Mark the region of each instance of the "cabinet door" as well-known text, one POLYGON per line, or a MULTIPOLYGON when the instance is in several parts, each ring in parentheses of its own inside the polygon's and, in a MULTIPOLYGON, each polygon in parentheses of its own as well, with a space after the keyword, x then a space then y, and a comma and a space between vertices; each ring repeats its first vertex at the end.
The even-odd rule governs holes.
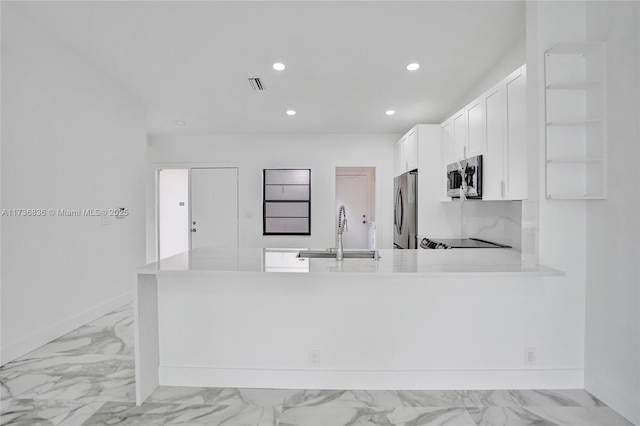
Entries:
POLYGON ((441 124, 442 134, 442 146, 443 168, 446 172, 446 166, 456 160, 455 153, 455 142, 453 132, 453 128, 452 119, 450 119, 441 124))
POLYGON ((467 142, 467 136, 466 111, 462 110, 453 116, 453 123, 454 145, 454 154, 455 160, 465 159, 466 156, 467 142))
POLYGON ((410 171, 418 168, 418 135, 417 128, 413 128, 410 132, 407 137, 404 141, 404 161, 406 171, 410 171))
POLYGON ((402 147, 402 140, 395 143, 394 148, 394 176, 397 176, 403 173, 402 160, 403 162, 402 147))
POLYGON ((484 154, 485 150, 485 137, 484 106, 481 97, 468 105, 466 109, 467 127, 467 149, 465 155, 466 158, 484 154))
POLYGON ((441 134, 442 152, 441 171, 442 187, 441 200, 448 200, 446 184, 447 185, 446 177, 447 171, 447 165, 453 163, 455 160, 455 154, 452 119, 449 119, 441 124, 441 134))
POLYGON ((483 158, 483 199, 490 200, 502 200, 505 196, 505 185, 503 173, 503 169, 505 166, 505 146, 503 140, 503 136, 505 112, 503 105, 504 83, 501 83, 483 95, 483 103, 485 108, 486 152, 483 158))
POLYGON ((507 187, 506 192, 506 198, 514 200, 527 198, 528 185, 526 153, 527 121, 527 99, 526 68, 522 67, 507 78, 505 85, 505 98, 507 116, 505 133, 507 153, 507 166, 505 170, 507 187))

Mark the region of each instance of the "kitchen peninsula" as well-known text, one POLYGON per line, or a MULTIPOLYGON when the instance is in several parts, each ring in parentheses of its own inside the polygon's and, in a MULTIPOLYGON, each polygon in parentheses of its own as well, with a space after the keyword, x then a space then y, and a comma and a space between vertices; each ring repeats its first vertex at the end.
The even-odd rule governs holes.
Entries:
POLYGON ((379 250, 379 259, 356 259, 298 258, 298 249, 198 249, 152 263, 139 269, 136 297, 136 401, 140 405, 159 384, 180 386, 359 389, 546 388, 578 387, 582 370, 563 367, 562 346, 554 350, 555 338, 544 336, 545 320, 562 314, 554 299, 554 286, 563 285, 563 273, 543 266, 522 264, 519 251, 504 249, 422 250, 379 250), (523 365, 523 349, 532 343, 547 354, 548 366, 523 365))

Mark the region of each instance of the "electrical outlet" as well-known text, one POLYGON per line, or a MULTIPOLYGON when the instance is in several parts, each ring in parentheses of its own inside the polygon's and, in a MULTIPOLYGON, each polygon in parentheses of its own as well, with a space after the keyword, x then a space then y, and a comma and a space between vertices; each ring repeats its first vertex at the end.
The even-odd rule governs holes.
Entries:
POLYGON ((527 365, 535 365, 536 363, 536 348, 534 347, 525 348, 524 364, 527 365))
POLYGON ((320 368, 321 362, 321 352, 317 350, 309 350, 309 367, 314 368, 320 368))

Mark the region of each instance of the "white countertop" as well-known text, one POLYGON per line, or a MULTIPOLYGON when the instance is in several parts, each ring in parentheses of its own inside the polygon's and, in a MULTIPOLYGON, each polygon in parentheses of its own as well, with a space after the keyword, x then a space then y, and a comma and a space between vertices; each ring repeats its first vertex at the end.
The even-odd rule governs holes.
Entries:
POLYGON ((152 263, 138 269, 139 274, 168 275, 190 273, 221 273, 225 272, 258 273, 349 274, 371 274, 377 276, 389 275, 396 277, 451 275, 476 275, 553 276, 564 275, 563 272, 541 265, 522 264, 520 252, 510 249, 491 248, 475 249, 429 250, 401 250, 387 249, 379 250, 380 259, 357 259, 349 258, 339 262, 334 259, 318 258, 296 258, 299 249, 283 248, 248 248, 244 249, 212 248, 200 248, 152 263))

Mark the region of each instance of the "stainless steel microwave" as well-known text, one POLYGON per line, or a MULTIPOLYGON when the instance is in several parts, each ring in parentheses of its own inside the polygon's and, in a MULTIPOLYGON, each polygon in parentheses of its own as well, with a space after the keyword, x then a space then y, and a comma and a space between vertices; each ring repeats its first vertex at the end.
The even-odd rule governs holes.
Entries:
POLYGON ((478 199, 482 199, 482 156, 480 155, 449 164, 447 167, 447 196, 454 198, 460 198, 464 196, 464 198, 478 199))

